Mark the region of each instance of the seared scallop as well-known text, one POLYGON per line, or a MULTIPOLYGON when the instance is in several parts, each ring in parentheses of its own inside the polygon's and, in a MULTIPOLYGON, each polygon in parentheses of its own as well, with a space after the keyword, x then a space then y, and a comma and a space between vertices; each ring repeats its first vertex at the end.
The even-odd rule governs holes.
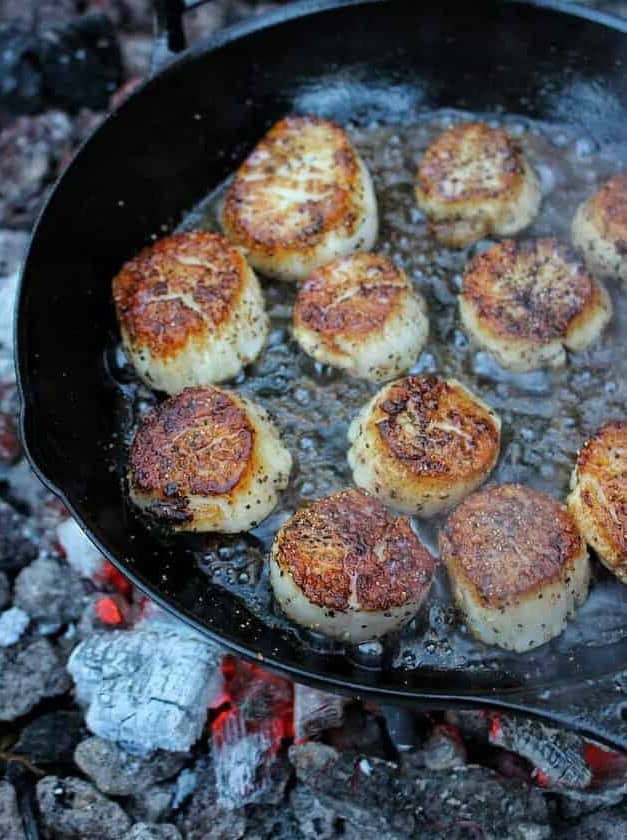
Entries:
POLYGON ((351 446, 347 455, 355 483, 396 509, 423 517, 429 517, 451 508, 483 482, 497 462, 500 443, 500 420, 490 407, 455 380, 445 380, 429 375, 407 377, 383 387, 352 421, 348 435, 351 446))
POLYGON ((454 597, 470 631, 482 642, 522 653, 543 644, 561 633, 567 620, 586 599, 589 585, 589 564, 586 546, 569 511, 548 495, 520 485, 508 484, 483 490, 467 498, 450 517, 440 536, 441 556, 446 565, 454 597))
POLYGON ((541 202, 541 192, 539 180, 517 144, 504 130, 492 128, 481 122, 471 122, 452 127, 439 136, 428 148, 419 166, 416 184, 417 202, 430 221, 430 232, 441 244, 451 247, 464 247, 486 236, 494 234, 505 236, 519 232, 529 225, 537 213, 541 202))
POLYGON ((378 225, 376 199, 368 170, 342 128, 331 121, 313 116, 289 116, 274 125, 240 167, 226 195, 222 210, 222 225, 227 236, 244 250, 251 265, 269 276, 284 280, 297 281, 305 279, 312 270, 336 257, 372 247, 376 238, 378 225))
POLYGON ((479 345, 487 350, 503 367, 519 372, 564 365, 566 361, 566 350, 581 351, 596 340, 611 317, 612 305, 605 288, 589 274, 581 262, 566 246, 550 239, 507 241, 495 245, 473 259, 465 271, 460 299, 460 315, 466 329, 479 345))
POLYGON ((568 500, 569 507, 578 524, 580 530, 589 545, 594 548, 603 564, 627 585, 627 420, 608 422, 584 445, 579 454, 571 483, 572 491, 568 500))
POLYGON ((125 264, 113 281, 113 294, 124 347, 138 374, 150 387, 174 394, 187 386, 212 384, 234 377, 261 352, 268 333, 268 320, 258 280, 241 253, 222 236, 210 233, 194 232, 168 236, 143 249, 137 256, 125 264))
POLYGON ((612 177, 602 186, 600 190, 581 204, 574 217, 572 228, 572 237, 575 247, 581 251, 587 267, 595 274, 621 280, 627 282, 627 172, 612 177))
POLYGON ((312 630, 355 644, 374 639, 400 627, 415 615, 428 592, 435 561, 415 535, 407 518, 392 516, 381 503, 358 490, 351 489, 318 500, 296 512, 276 534, 270 561, 270 579, 276 599, 285 613, 296 622, 312 630))
POLYGON ((376 382, 399 375, 415 362, 428 336, 428 321, 424 299, 415 291, 404 273, 390 259, 369 253, 359 253, 339 258, 315 270, 299 290, 293 313, 293 334, 303 350, 318 361, 343 369, 351 376, 376 382))
POLYGON ((259 524, 277 504, 279 491, 286 487, 292 463, 290 454, 281 442, 277 430, 264 409, 232 392, 215 387, 186 389, 182 393, 167 399, 147 415, 136 434, 131 447, 128 476, 130 497, 135 504, 159 522, 181 531, 211 531, 228 533, 245 531, 259 524))

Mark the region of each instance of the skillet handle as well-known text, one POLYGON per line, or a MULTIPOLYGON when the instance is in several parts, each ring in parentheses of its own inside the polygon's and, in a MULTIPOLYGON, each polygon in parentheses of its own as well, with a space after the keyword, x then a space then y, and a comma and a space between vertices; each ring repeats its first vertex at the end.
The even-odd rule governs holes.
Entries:
POLYGON ((183 16, 185 12, 212 1, 210 0, 153 0, 155 16, 155 37, 151 65, 151 76, 155 75, 159 69, 187 46, 186 38, 183 26, 183 16))

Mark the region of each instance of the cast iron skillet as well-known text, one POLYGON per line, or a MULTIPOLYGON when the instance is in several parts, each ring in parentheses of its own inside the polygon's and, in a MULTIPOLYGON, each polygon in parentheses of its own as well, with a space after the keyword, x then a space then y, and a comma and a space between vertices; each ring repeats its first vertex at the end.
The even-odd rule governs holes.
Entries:
MULTIPOLYGON (((624 65, 627 26, 586 10, 565 14, 566 3, 532 5, 478 0, 470 5, 444 0, 410 3, 369 0, 309 0, 289 5, 277 13, 236 26, 187 50, 166 66, 114 111, 82 148, 57 185, 36 226, 23 274, 17 313, 16 354, 22 402, 22 434, 28 457, 43 481, 63 499, 97 546, 122 572, 162 606, 245 657, 256 658, 301 682, 389 702, 491 704, 523 709, 533 690, 537 707, 540 690, 557 683, 570 685, 627 667, 627 634, 619 642, 559 661, 528 684, 520 672, 456 669, 370 669, 349 655, 330 656, 303 645, 297 635, 270 628, 231 593, 214 584, 127 515, 117 474, 108 469, 108 450, 115 427, 116 393, 104 371, 103 350, 115 330, 109 282, 121 264, 154 236, 177 225, 183 213, 222 181, 273 121, 290 111, 301 94, 315 92, 326 114, 341 119, 382 110, 391 89, 411 91, 407 114, 394 114, 394 119, 412 119, 412 108, 448 106, 482 111, 498 108, 542 119, 580 122, 603 142, 627 143, 627 78, 624 65)), ((181 49, 179 4, 160 3, 160 20, 171 26, 161 37, 161 48, 181 49)))

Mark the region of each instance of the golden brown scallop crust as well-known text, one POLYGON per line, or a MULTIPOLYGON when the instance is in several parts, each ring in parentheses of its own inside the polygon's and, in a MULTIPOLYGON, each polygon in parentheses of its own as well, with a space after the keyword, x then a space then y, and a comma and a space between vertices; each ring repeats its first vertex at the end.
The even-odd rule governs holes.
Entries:
POLYGON ((384 610, 414 602, 430 583, 435 561, 415 535, 407 518, 393 516, 379 501, 356 489, 349 489, 319 500, 297 511, 279 531, 275 540, 273 555, 282 573, 290 574, 307 599, 318 606, 345 611, 355 599, 363 610, 384 610))
POLYGON ((223 237, 214 233, 192 232, 168 236, 143 249, 137 256, 126 263, 113 281, 113 294, 119 323, 134 346, 145 347, 157 358, 166 359, 176 355, 192 339, 202 339, 217 329, 229 316, 241 296, 247 268, 243 255, 223 237))
POLYGON ((509 240, 496 244, 473 259, 465 271, 461 296, 464 303, 472 309, 483 330, 496 336, 514 339, 522 339, 540 344, 563 337, 576 328, 592 309, 604 306, 604 292, 569 247, 552 239, 509 240))
POLYGON ((627 580, 627 420, 608 422, 584 444, 578 455, 575 477, 579 485, 579 501, 592 519, 603 544, 611 547, 613 556, 607 558, 611 568, 620 567, 621 577, 627 580))
POLYGON ((490 470, 498 454, 500 437, 498 422, 487 409, 477 403, 467 391, 454 383, 429 375, 407 377, 391 384, 385 399, 377 405, 373 419, 384 447, 407 471, 422 478, 441 479, 447 482, 452 478, 469 479, 490 470))
POLYGON ((356 232, 361 220, 362 209, 357 200, 362 194, 362 175, 358 157, 345 132, 339 125, 320 117, 295 115, 284 118, 272 127, 241 166, 226 194, 222 214, 225 231, 236 245, 253 250, 261 249, 269 256, 296 249, 302 252, 314 247, 331 231, 340 229, 347 238, 356 232), (305 157, 310 146, 316 151, 327 144, 334 149, 327 168, 303 184, 299 178, 299 171, 306 169, 305 157), (289 213, 282 208, 276 197, 282 191, 291 196, 289 213), (296 200, 300 191, 304 192, 301 201, 296 200))
POLYGON ((429 232, 443 244, 452 247, 462 247, 485 236, 497 227, 512 203, 518 200, 528 179, 536 180, 519 147, 504 129, 492 128, 480 121, 456 125, 442 133, 427 149, 418 169, 416 184, 417 201, 430 217, 429 232))
POLYGON ((187 388, 181 393, 166 400, 148 414, 137 432, 130 451, 129 474, 132 487, 139 493, 154 496, 153 512, 164 518, 185 519, 186 498, 191 495, 206 496, 229 496, 253 469, 255 431, 243 408, 230 394, 215 387, 187 388))
POLYGON ((482 122, 473 122, 454 126, 442 133, 427 149, 418 169, 417 186, 424 195, 433 196, 453 206, 460 202, 472 201, 495 197, 515 187, 523 172, 520 149, 504 129, 492 128, 482 122))
POLYGON ((550 496, 522 485, 506 484, 480 491, 470 496, 452 513, 440 535, 440 552, 452 578, 462 578, 477 600, 486 606, 501 608, 515 603, 517 597, 542 596, 541 590, 548 584, 565 580, 564 575, 582 553, 583 543, 575 522, 569 511, 550 496))
POLYGON ((613 241, 617 253, 622 256, 627 255, 627 173, 622 173, 614 176, 607 180, 595 195, 587 201, 587 210, 603 238, 613 241))
POLYGON ((358 253, 347 257, 342 257, 318 268, 300 288, 294 307, 294 326, 303 326, 320 334, 322 341, 336 352, 342 352, 342 348, 335 343, 334 338, 358 339, 381 329, 389 318, 399 309, 403 296, 412 288, 403 272, 388 258, 366 253, 358 253))

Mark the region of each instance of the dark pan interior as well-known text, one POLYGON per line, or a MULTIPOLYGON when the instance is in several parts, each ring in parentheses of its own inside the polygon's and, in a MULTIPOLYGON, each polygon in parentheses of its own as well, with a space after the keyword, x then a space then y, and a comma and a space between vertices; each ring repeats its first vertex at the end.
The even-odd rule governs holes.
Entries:
POLYGON ((616 642, 535 661, 531 652, 511 668, 371 668, 358 656, 316 651, 296 634, 264 622, 231 592, 213 583, 178 550, 170 549, 126 513, 117 472, 109 468, 120 395, 105 372, 105 352, 115 333, 109 281, 121 263, 151 239, 177 226, 187 211, 225 179, 270 124, 291 109, 315 111, 340 120, 413 121, 425 109, 444 107, 484 112, 502 111, 574 126, 605 148, 627 147, 627 90, 625 32, 551 10, 516 4, 477 2, 466 6, 441 0, 431 3, 315 3, 297 4, 263 27, 257 22, 238 28, 192 50, 125 102, 85 145, 58 185, 38 224, 24 272, 18 310, 17 355, 23 399, 23 430, 28 452, 39 473, 64 499, 101 549, 142 588, 163 605, 245 655, 259 658, 305 682, 327 683, 349 692, 409 699, 425 697, 514 697, 524 689, 575 681, 627 667, 627 630, 616 642))

